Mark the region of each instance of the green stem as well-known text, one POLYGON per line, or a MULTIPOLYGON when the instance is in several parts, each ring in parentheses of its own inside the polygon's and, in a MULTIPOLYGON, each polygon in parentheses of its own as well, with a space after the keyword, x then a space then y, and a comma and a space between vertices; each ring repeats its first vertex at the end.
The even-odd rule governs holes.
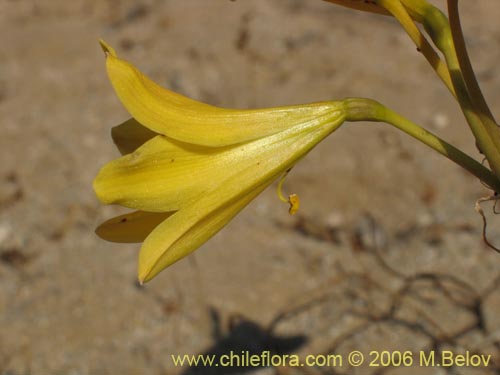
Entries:
POLYGON ((454 162, 478 178, 487 185, 494 191, 500 191, 500 180, 488 169, 480 163, 465 153, 418 125, 405 118, 374 100, 362 98, 348 98, 343 101, 347 115, 345 120, 354 122, 361 121, 370 121, 385 122, 399 129, 405 133, 418 140, 454 162))
POLYGON ((419 13, 413 11, 411 7, 404 7, 408 4, 404 4, 399 0, 377 0, 378 4, 383 7, 395 17, 415 44, 417 48, 423 55, 449 90, 453 96, 456 96, 448 68, 422 33, 413 20, 415 18, 420 21, 423 19, 419 13))
POLYGON ((496 122, 487 104, 481 89, 478 83, 469 58, 466 47, 461 25, 458 7, 458 0, 448 0, 448 13, 451 31, 452 36, 461 70, 471 99, 476 107, 493 121, 496 122))
POLYGON ((495 174, 500 177, 500 132, 498 127, 494 121, 483 111, 476 107, 476 103, 471 100, 470 94, 462 72, 455 48, 449 22, 445 15, 437 8, 424 0, 403 0, 406 6, 411 7, 415 13, 420 14, 423 20, 423 25, 431 38, 437 47, 444 55, 459 104, 474 136, 480 150, 485 156, 488 161, 490 166, 495 174))

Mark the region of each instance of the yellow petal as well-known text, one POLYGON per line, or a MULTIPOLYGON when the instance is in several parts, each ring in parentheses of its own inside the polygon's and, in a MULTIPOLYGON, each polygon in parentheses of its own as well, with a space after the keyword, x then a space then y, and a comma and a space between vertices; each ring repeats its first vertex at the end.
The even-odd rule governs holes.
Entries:
POLYGON ((191 253, 212 237, 221 229, 254 198, 268 186, 266 184, 253 190, 245 196, 235 199, 231 202, 209 213, 207 216, 193 222, 189 229, 181 235, 175 233, 187 222, 191 220, 193 215, 198 216, 199 211, 207 209, 196 203, 178 212, 169 219, 158 226, 146 239, 141 249, 139 257, 139 281, 143 283, 150 280, 165 268, 191 253), (170 246, 166 245, 175 238, 170 246), (168 251, 164 251, 166 246, 168 246, 168 251))
POLYGON ((114 142, 122 155, 132 153, 146 142, 154 137, 158 135, 158 134, 139 124, 135 119, 131 118, 123 123, 112 128, 111 134, 114 142))
POLYGON ((205 193, 200 195, 196 201, 184 207, 158 226, 144 242, 139 255, 139 280, 143 282, 148 281, 165 268, 193 251, 214 235, 233 217, 285 170, 289 169, 312 148, 330 133, 342 124, 344 116, 340 116, 325 125, 309 131, 285 135, 279 134, 246 144, 246 152, 252 156, 253 163, 247 165, 245 169, 227 178, 222 185, 212 190, 207 189, 205 193))
POLYGON ((132 153, 123 156, 106 164, 99 172, 94 181, 94 189, 98 197, 103 203, 114 204, 150 212, 162 212, 178 210, 183 203, 191 201, 207 188, 218 159, 221 150, 183 143, 169 139, 162 135, 158 135, 148 141, 132 153))
POLYGON ((332 102, 325 102, 302 105, 252 110, 239 110, 219 108, 196 101, 161 87, 143 74, 131 64, 119 58, 113 53, 109 52, 111 47, 106 45, 107 56, 106 63, 109 78, 120 100, 132 116, 141 124, 153 131, 183 142, 214 147, 226 146, 245 142, 273 134, 292 127, 310 127, 322 122, 336 110, 336 106, 332 106, 332 102))
POLYGON ((116 57, 117 55, 115 50, 108 44, 102 39, 100 39, 99 42, 103 51, 104 51, 107 56, 108 54, 116 57))
POLYGON ((108 241, 122 243, 138 243, 143 242, 148 235, 162 222, 172 215, 175 212, 155 213, 140 211, 137 211, 121 215, 103 222, 96 230, 96 234, 103 239, 108 241))
MULTIPOLYGON (((98 197, 103 203, 114 204, 150 212, 176 211, 205 192, 223 185, 226 179, 239 173, 249 167, 273 158, 287 140, 312 130, 301 126, 291 128, 277 134, 239 145, 217 148, 188 144, 170 139, 164 136, 157 136, 148 141, 137 150, 105 165, 98 174, 94 182, 94 189, 98 197)), ((335 115, 323 120, 323 123, 316 124, 316 128, 328 128, 330 123, 338 122, 342 110, 338 103, 335 115)))

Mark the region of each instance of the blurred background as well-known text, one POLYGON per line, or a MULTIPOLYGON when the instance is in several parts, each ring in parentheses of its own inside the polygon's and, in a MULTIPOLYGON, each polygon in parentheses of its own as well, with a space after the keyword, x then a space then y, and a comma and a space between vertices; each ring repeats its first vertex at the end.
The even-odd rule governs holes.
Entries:
MULTIPOLYGON (((480 218, 474 211, 474 201, 488 192, 480 183, 458 167, 385 124, 347 124, 319 145, 288 175, 284 192, 299 194, 302 209, 292 218, 272 187, 266 191, 221 232, 191 256, 169 268, 142 288, 135 283, 139 244, 121 245, 101 241, 93 232, 97 224, 121 211, 100 205, 92 190, 92 180, 103 163, 119 156, 110 138, 110 128, 129 117, 115 96, 107 78, 98 38, 102 38, 161 85, 216 106, 243 108, 265 107, 358 96, 376 99, 479 158, 469 131, 450 95, 394 20, 343 8, 317 0, 166 0, 134 1, 130 0, 20 1, 0 0, 0 343, 0 374, 301 374, 499 374, 500 362, 500 256, 483 245, 480 218), (490 369, 331 368, 175 369, 169 354, 238 351, 309 354, 346 353, 350 351, 445 349, 494 355, 490 369)), ((495 1, 461 2, 464 28, 473 63, 492 110, 499 116, 500 11, 495 1)), ((488 207, 490 241, 500 245, 499 222, 488 207)))

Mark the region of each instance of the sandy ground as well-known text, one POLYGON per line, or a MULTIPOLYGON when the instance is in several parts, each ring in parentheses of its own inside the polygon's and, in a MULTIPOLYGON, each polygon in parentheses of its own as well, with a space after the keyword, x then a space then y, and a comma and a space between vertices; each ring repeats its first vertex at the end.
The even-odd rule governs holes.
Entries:
MULTIPOLYGON (((220 233, 189 258, 177 263, 141 289, 135 284, 138 245, 117 245, 102 241, 92 232, 97 224, 121 210, 100 205, 92 190, 92 181, 101 165, 118 156, 109 136, 110 128, 129 117, 115 96, 105 74, 104 59, 97 41, 100 36, 162 85, 211 104, 239 108, 265 107, 355 96, 375 98, 478 157, 471 136, 453 100, 395 22, 391 18, 359 13, 314 0, 194 0, 18 1, 0 0, 0 299, 0 374, 262 374, 491 374, 500 372, 500 257, 482 244, 480 220, 473 210, 474 200, 488 192, 474 178, 413 140, 382 124, 348 124, 319 145, 287 178, 286 190, 300 194, 302 206, 298 215, 291 218, 271 187, 220 233), (169 355, 245 349, 259 352, 310 354, 347 353, 351 350, 412 350, 450 349, 457 353, 468 350, 493 356, 490 368, 352 368, 345 364, 337 368, 176 369, 169 355)), ((500 58, 500 10, 494 0, 463 3, 465 31, 478 76, 493 110, 500 116, 500 76, 497 65, 500 58)), ((490 215, 490 240, 500 244, 499 221, 490 215)))

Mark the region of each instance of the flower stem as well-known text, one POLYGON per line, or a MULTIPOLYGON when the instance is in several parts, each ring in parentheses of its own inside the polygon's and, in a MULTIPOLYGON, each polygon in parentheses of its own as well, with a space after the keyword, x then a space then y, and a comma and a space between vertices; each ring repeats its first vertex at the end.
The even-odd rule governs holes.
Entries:
MULTIPOLYGON (((424 27, 438 49, 443 53, 457 98, 463 113, 475 138, 480 151, 484 154, 489 164, 495 175, 500 177, 500 131, 497 125, 489 114, 489 110, 479 107, 480 103, 471 99, 471 92, 462 72, 460 63, 456 52, 450 24, 446 16, 436 7, 424 0, 402 0, 405 7, 409 8, 421 18, 424 27)), ((396 0, 378 0, 391 3, 396 0)))
POLYGON ((486 114, 492 121, 496 122, 488 106, 478 83, 469 58, 466 47, 460 20, 458 8, 458 0, 447 0, 448 8, 448 14, 452 36, 461 70, 463 74, 464 80, 469 91, 469 95, 479 111, 486 114))
POLYGON ((419 22, 422 19, 420 14, 412 11, 412 7, 405 8, 400 0, 378 0, 378 3, 390 12, 400 23, 409 36, 415 44, 417 48, 424 56, 454 97, 456 96, 448 68, 414 22, 413 18, 418 18, 419 22))
POLYGON ((348 98, 343 101, 346 112, 346 120, 351 122, 364 121, 386 122, 428 146, 442 155, 453 161, 478 178, 487 185, 494 191, 500 191, 500 180, 490 170, 468 155, 435 135, 379 103, 371 99, 359 98, 348 98))

